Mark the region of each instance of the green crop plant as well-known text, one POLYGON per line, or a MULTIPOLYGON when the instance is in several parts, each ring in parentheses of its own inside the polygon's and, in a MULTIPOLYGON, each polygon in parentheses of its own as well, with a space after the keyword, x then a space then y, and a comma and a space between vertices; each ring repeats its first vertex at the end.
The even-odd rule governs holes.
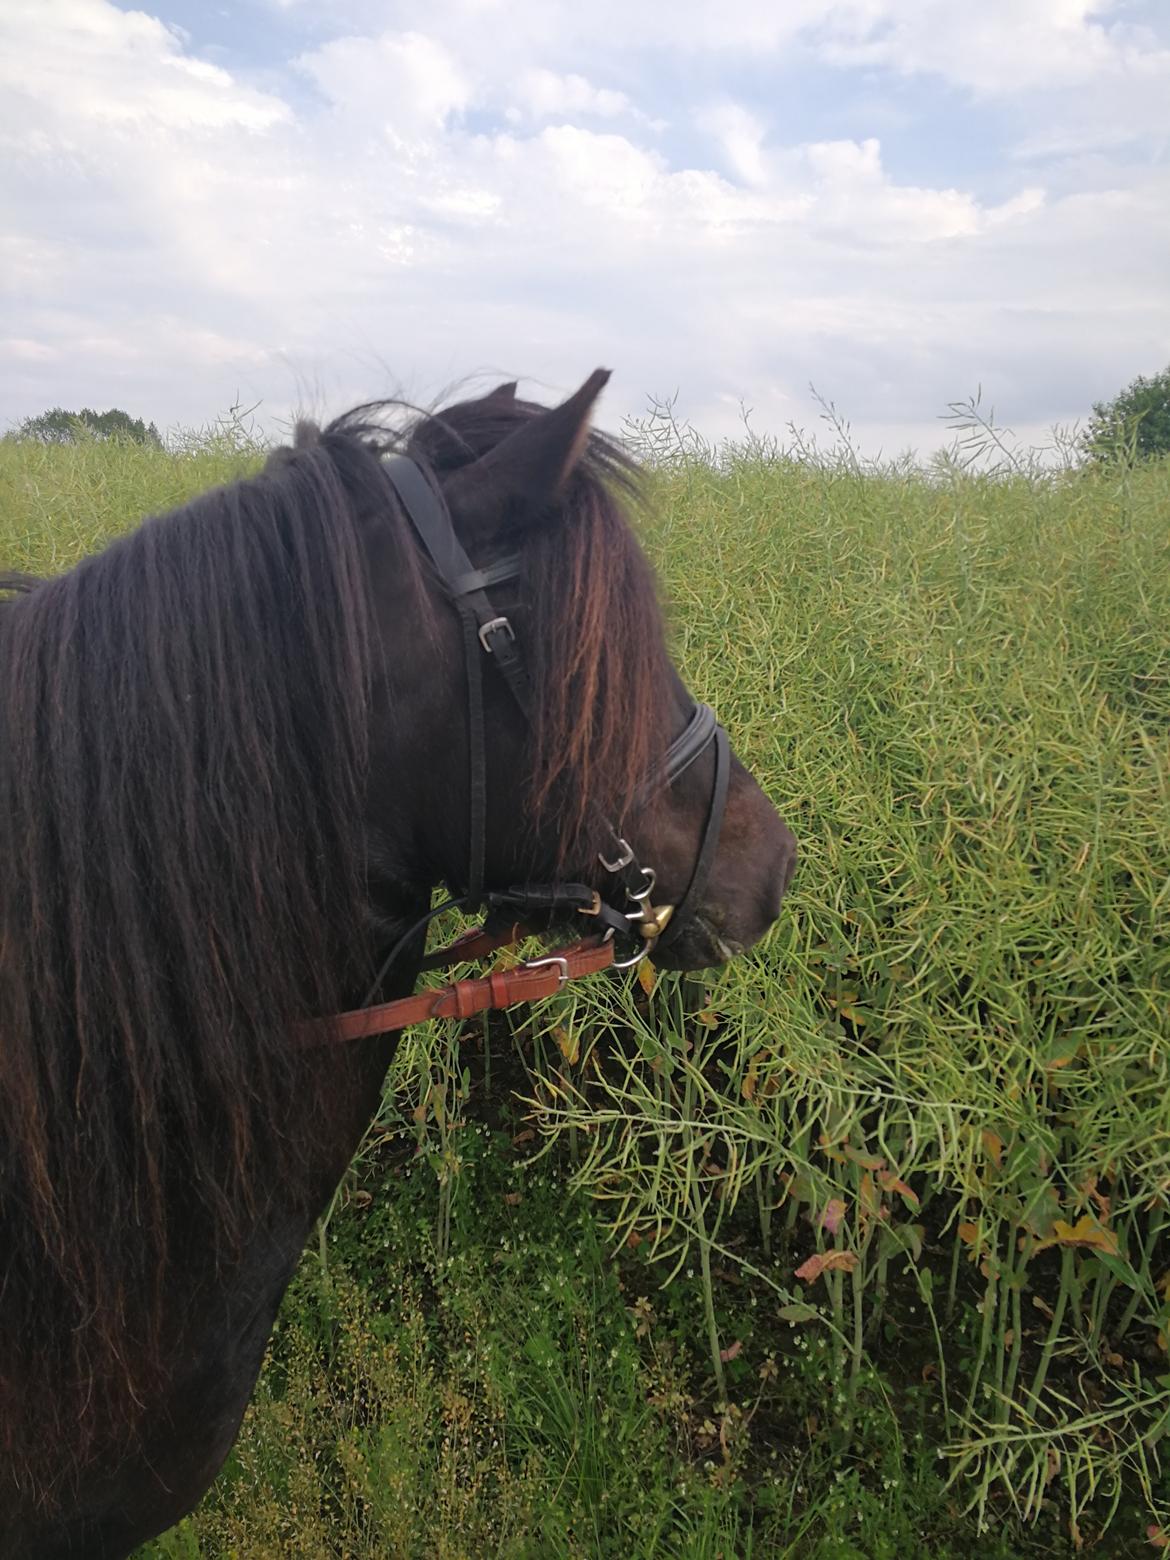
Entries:
MULTIPOLYGON (((899 1518, 859 1456, 830 1476, 829 1461, 879 1434, 907 1470, 925 1447, 990 1548, 996 1522, 1059 1523, 1067 1540, 1129 1520, 1161 1545, 1170 1509, 1165 1453, 1170 1397, 1170 593, 1170 465, 1041 473, 1018 463, 990 476, 942 463, 925 472, 756 446, 720 451, 689 444, 684 431, 657 446, 642 528, 669 601, 676 655, 691 688, 716 706, 737 748, 798 835, 802 858, 780 924, 764 945, 716 976, 598 979, 523 1016, 459 1030, 425 1025, 402 1041, 381 1112, 291 1306, 317 1307, 320 1282, 351 1319, 366 1312, 349 1290, 355 1223, 400 1185, 382 1176, 389 1149, 439 1185, 399 1245, 431 1252, 428 1295, 470 1258, 483 1179, 466 1171, 480 1100, 512 1089, 503 1153, 557 1167, 590 1202, 627 1285, 655 1401, 700 1469, 668 1517, 641 1512, 666 1553, 706 1553, 677 1547, 701 1484, 711 1551, 747 1552, 746 1528, 725 1501, 736 1480, 794 1553, 815 1553, 808 1533, 845 1533, 830 1484, 895 1532, 899 1518), (755 1455, 789 1458, 782 1500, 745 1450, 755 1435, 755 1455)), ((223 441, 174 453, 113 445, 52 448, 0 441, 0 560, 35 572, 62 569, 136 519, 255 466, 257 452, 223 441)), ((572 1394, 599 1389, 592 1344, 570 1371, 564 1353, 527 1359, 514 1401, 506 1371, 494 1384, 484 1423, 517 1425, 523 1457, 485 1460, 521 1531, 553 1497, 537 1472, 538 1417, 566 1448, 583 1435, 572 1500, 597 1515, 602 1449, 572 1394)), ((370 1531, 395 1530, 366 1487, 390 1452, 364 1422, 345 1442, 370 1531)), ((284 1403, 273 1375, 253 1416, 273 1457, 284 1403)), ((435 1392, 468 1393, 457 1358, 439 1353, 435 1392)), ((409 1468, 412 1491, 436 1488, 442 1461, 409 1468)), ((546 1552, 591 1552, 563 1535, 546 1552)))

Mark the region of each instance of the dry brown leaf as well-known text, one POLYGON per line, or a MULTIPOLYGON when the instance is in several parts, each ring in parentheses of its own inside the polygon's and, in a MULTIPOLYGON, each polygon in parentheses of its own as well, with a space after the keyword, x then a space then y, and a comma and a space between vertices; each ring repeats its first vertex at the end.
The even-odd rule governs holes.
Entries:
POLYGON ((814 1282, 823 1272, 842 1271, 852 1271, 857 1267, 859 1260, 857 1254, 851 1251, 835 1250, 829 1252, 816 1254, 809 1258, 795 1270, 795 1276, 803 1281, 814 1282))

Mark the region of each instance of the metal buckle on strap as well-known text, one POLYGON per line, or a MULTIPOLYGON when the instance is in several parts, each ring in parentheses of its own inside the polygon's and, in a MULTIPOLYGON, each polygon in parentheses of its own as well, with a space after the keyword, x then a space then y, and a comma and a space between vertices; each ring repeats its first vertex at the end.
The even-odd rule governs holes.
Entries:
POLYGON ((616 873, 635 861, 635 854, 632 848, 624 838, 619 837, 617 841, 619 848, 619 855, 614 861, 607 860, 604 855, 599 853, 598 859, 603 868, 610 873, 616 873))
POLYGON ((498 631, 505 632, 509 640, 515 640, 515 634, 508 618, 504 616, 498 616, 481 624, 478 629, 478 637, 482 647, 486 653, 493 653, 493 647, 488 641, 488 636, 498 631))
POLYGON ((552 955, 523 962, 522 969, 536 969, 550 965, 559 965, 559 982, 558 989, 564 985, 569 979, 568 961, 565 957, 557 955, 552 955))

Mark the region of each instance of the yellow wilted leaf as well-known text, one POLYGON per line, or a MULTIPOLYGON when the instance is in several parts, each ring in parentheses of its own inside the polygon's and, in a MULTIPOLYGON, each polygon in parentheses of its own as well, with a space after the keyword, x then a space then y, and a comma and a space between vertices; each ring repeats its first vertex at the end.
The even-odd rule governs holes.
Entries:
POLYGON ((961 1240, 968 1245, 974 1245, 978 1236, 978 1228, 975 1223, 968 1221, 959 1223, 957 1232, 961 1240))
POLYGON ((753 1055, 741 1086, 741 1093, 744 1099, 750 1102, 755 1095, 758 1077, 758 1057, 753 1055))
POLYGON ((1115 1233, 1097 1223, 1090 1214, 1085 1214, 1073 1226, 1060 1219, 1054 1220, 1052 1237, 1038 1242, 1035 1249, 1040 1250, 1053 1245, 1068 1245, 1103 1251, 1110 1255, 1119 1255, 1119 1242, 1115 1233))
POLYGON ((984 1149, 988 1157, 997 1169, 1001 1167, 1004 1144, 1003 1140, 994 1132, 989 1129, 983 1129, 981 1136, 984 1149))
POLYGON ((573 1065, 577 1062, 579 1055, 579 1036, 575 1033, 571 1033, 560 1026, 556 1026, 552 1032, 563 1057, 568 1065, 573 1065))
POLYGON ((637 977, 640 985, 647 996, 651 995, 654 989, 656 981, 656 970, 650 959, 644 958, 637 967, 637 977))

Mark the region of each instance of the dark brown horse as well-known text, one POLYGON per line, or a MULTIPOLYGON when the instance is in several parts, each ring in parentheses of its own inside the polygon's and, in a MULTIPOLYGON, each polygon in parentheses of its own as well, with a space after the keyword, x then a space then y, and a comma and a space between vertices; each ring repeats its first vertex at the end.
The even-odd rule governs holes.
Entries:
MULTIPOLYGON (((264 472, 153 520, 59 579, 15 586, 0 608, 0 1555, 119 1558, 191 1509, 213 1478, 235 1437, 288 1278, 379 1100, 393 1039, 305 1046, 305 1026, 361 1002, 382 954, 426 909, 439 881, 466 887, 469 850, 468 686, 460 621, 388 478, 376 408, 360 409, 273 458, 264 472)), ((654 796, 646 790, 692 707, 666 656, 651 574, 622 511, 634 477, 618 449, 588 429, 603 373, 552 412, 515 399, 513 386, 421 419, 397 441, 441 502, 476 570, 516 553, 519 571, 491 590, 525 652, 529 705, 523 714, 489 660, 483 669, 486 885, 549 881, 557 873, 600 884, 610 820, 657 871, 659 897, 682 898, 711 815, 713 744, 654 796)), ((775 919, 795 856, 792 838, 749 775, 735 761, 701 899, 680 919, 667 961, 684 968, 715 964, 754 942, 775 919)), ((423 949, 417 935, 385 984, 389 997, 411 989, 423 949)))

